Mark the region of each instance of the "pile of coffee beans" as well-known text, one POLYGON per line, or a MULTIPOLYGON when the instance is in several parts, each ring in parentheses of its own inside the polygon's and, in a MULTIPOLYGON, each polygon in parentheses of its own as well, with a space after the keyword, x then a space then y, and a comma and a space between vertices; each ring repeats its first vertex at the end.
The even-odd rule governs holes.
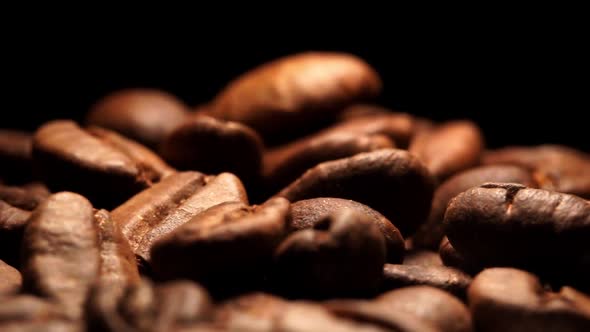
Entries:
POLYGON ((0 129, 0 331, 293 331, 424 331, 451 332, 486 331, 590 331, 590 155, 561 145, 518 146, 487 150, 481 129, 468 119, 438 123, 371 104, 383 87, 378 73, 358 57, 339 53, 300 53, 254 68, 228 84, 213 100, 191 109, 171 94, 147 89, 121 90, 95 103, 83 124, 61 118, 42 125, 33 133, 0 129))

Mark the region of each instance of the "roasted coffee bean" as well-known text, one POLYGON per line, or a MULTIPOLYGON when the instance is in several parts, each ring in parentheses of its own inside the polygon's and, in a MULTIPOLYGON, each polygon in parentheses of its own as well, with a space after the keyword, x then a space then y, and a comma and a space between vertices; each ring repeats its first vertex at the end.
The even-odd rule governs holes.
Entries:
POLYGON ((392 110, 376 104, 362 104, 354 104, 344 108, 338 115, 337 118, 338 121, 342 121, 353 120, 358 118, 378 116, 385 115, 389 115, 395 112, 392 110))
POLYGON ((118 224, 113 222, 108 212, 104 210, 100 210, 95 213, 95 217, 98 228, 100 264, 97 280, 90 293, 86 308, 87 327, 89 331, 125 331, 131 329, 128 325, 120 316, 117 311, 118 305, 127 289, 138 284, 140 279, 135 257, 127 241, 123 235, 118 224))
POLYGON ((242 331, 263 332, 286 331, 302 332, 309 331, 387 331, 376 326, 339 318, 332 314, 319 304, 301 301, 290 302, 272 295, 261 293, 254 293, 241 296, 227 301, 221 304, 216 311, 212 326, 227 331, 242 331))
POLYGON ((346 209, 326 217, 311 228, 298 230, 285 239, 277 249, 275 254, 276 264, 276 278, 283 291, 292 296, 310 297, 353 296, 370 294, 376 290, 382 274, 382 268, 386 258, 386 247, 384 237, 376 224, 368 216, 346 209))
POLYGON ((349 209, 359 214, 364 215, 380 229, 384 237, 387 250, 387 262, 394 263, 398 263, 402 261, 404 253, 404 241, 398 229, 386 218, 378 212, 363 204, 350 200, 335 198, 315 198, 296 202, 291 205, 291 221, 288 227, 292 230, 299 230, 308 228, 312 228, 317 224, 325 220, 326 217, 345 209, 349 209))
POLYGON ((393 149, 385 149, 377 151, 359 154, 352 157, 322 163, 309 170, 298 179, 282 190, 278 195, 284 197, 293 202, 309 198, 324 197, 334 197, 351 199, 367 205, 381 213, 395 224, 405 237, 411 235, 427 217, 431 202, 433 191, 433 180, 424 165, 415 157, 406 151, 393 149))
POLYGON ((0 299, 2 296, 19 293, 22 285, 22 277, 19 271, 13 267, 0 260, 0 299))
POLYGON ((383 326, 380 326, 371 322, 356 321, 351 319, 343 319, 338 317, 321 306, 313 303, 295 302, 286 307, 283 313, 277 319, 275 323, 276 331, 316 332, 315 331, 364 332, 384 332, 390 330, 383 326))
POLYGON ((538 189, 531 189, 519 184, 499 183, 488 183, 479 187, 473 188, 457 196, 450 202, 445 215, 445 227, 448 238, 455 249, 469 261, 477 262, 485 266, 511 266, 532 269, 536 271, 551 271, 557 273, 566 273, 568 267, 577 265, 590 256, 590 248, 587 244, 590 234, 590 203, 576 196, 538 189))
POLYGON ((64 321, 60 317, 60 313, 55 310, 55 305, 50 302, 34 296, 26 295, 16 295, 8 297, 1 298, 0 313, 0 330, 4 332, 9 332, 13 331, 24 332, 31 331, 66 332, 83 331, 81 325, 75 322, 64 321))
POLYGON ((23 286, 25 290, 50 300, 65 319, 76 320, 82 317, 82 308, 89 290, 96 278, 99 268, 98 235, 92 205, 83 197, 73 193, 63 192, 52 195, 35 210, 25 230, 23 241, 23 286))
POLYGON ((286 131, 300 130, 306 126, 326 118, 338 111, 343 107, 356 101, 374 97, 381 91, 381 81, 376 72, 367 64, 353 55, 338 53, 309 52, 285 57, 263 65, 242 75, 226 86, 211 104, 213 116, 223 119, 245 123, 263 135, 265 139, 282 134, 286 131))
POLYGON ((0 177, 4 182, 16 184, 29 181, 33 178, 32 173, 32 157, 31 153, 32 141, 32 135, 26 132, 4 129, 0 129, 0 177))
POLYGON ((209 317, 213 307, 209 296, 206 290, 197 284, 187 281, 177 280, 177 281, 159 284, 156 288, 156 297, 158 304, 158 315, 155 323, 153 326, 153 331, 162 331, 179 328, 192 325, 209 317))
POLYGON ((469 304, 477 331, 510 331, 590 331, 590 297, 581 293, 570 287, 564 287, 558 292, 553 292, 543 289, 538 278, 528 272, 510 268, 491 268, 483 271, 475 277, 468 291, 469 304))
POLYGON ((482 161, 485 164, 513 164, 528 168, 533 171, 533 175, 540 188, 555 191, 572 194, 586 198, 590 198, 590 174, 588 170, 590 169, 590 155, 564 146, 554 145, 542 145, 535 147, 510 147, 502 149, 490 151, 484 154, 482 161))
MULTIPOLYGON (((90 317, 95 320, 89 319, 87 329, 91 331, 143 331, 147 332, 170 331, 176 331, 184 327, 188 327, 206 319, 210 315, 211 307, 209 296, 203 288, 196 284, 186 281, 177 281, 170 283, 165 283, 154 286, 148 279, 143 279, 137 283, 128 285, 121 297, 112 300, 114 305, 109 306, 108 310, 104 311, 105 307, 101 308, 90 306, 90 317), (99 308, 100 312, 93 311, 99 308)), ((108 298, 103 295, 104 300, 108 298)))
POLYGON ((374 111, 375 106, 363 105, 358 105, 345 109, 340 116, 340 121, 324 131, 328 132, 332 131, 345 132, 360 134, 380 134, 389 137, 395 144, 399 148, 407 149, 411 140, 421 129, 423 125, 422 119, 416 118, 406 113, 387 111, 379 111, 380 108, 374 111))
POLYGON ((263 172, 263 176, 265 183, 270 189, 276 190, 281 188, 295 180, 307 170, 323 162, 352 156, 362 152, 368 152, 386 148, 394 148, 393 142, 384 135, 362 135, 350 132, 342 131, 332 131, 330 132, 321 132, 317 134, 300 139, 291 143, 268 150, 264 155, 263 163, 264 167, 263 172))
POLYGON ((443 264, 440 256, 438 252, 426 250, 411 250, 405 253, 403 263, 405 265, 410 265, 431 266, 442 266, 443 264))
POLYGON ((147 89, 130 89, 116 92, 107 96, 95 104, 87 116, 87 124, 111 129, 154 149, 162 142, 167 135, 185 120, 188 114, 188 107, 175 97, 162 91, 147 89))
POLYGON ((144 146, 138 143, 128 139, 112 131, 103 128, 90 126, 86 129, 92 135, 102 140, 106 143, 118 149, 130 157, 145 172, 147 177, 151 179, 162 179, 176 172, 156 154, 144 146))
POLYGON ((36 208, 38 204, 48 197, 50 193, 46 186, 38 182, 33 182, 20 186, 8 186, 0 184, 0 200, 1 200, 15 207, 30 211, 36 208))
POLYGON ((441 242, 439 250, 439 254, 444 265, 458 269, 471 275, 475 275, 485 268, 477 262, 468 260, 462 255, 456 251, 446 236, 445 236, 441 242))
POLYGON ((112 217, 115 222, 120 225, 123 233, 128 240, 134 253, 146 261, 150 261, 150 249, 156 241, 187 222, 200 213, 213 206, 226 202, 239 202, 247 204, 248 200, 244 187, 238 178, 230 173, 223 173, 217 176, 206 176, 197 172, 181 172, 168 177, 152 187, 137 194, 112 212, 112 217))
POLYGON ((68 190, 87 195, 90 200, 100 207, 110 207, 115 206, 136 193, 158 181, 170 173, 170 169, 155 155, 151 151, 116 134, 105 130, 85 131, 70 121, 53 121, 44 125, 35 133, 33 145, 33 154, 35 166, 37 171, 52 190, 68 190))
POLYGON ((393 331, 416 332, 420 331, 431 332, 442 331, 434 327, 427 322, 413 315, 409 315, 405 312, 388 310, 390 309, 381 303, 375 301, 355 300, 333 300, 325 303, 325 306, 330 312, 343 319, 364 323, 385 329, 387 331, 393 331))
POLYGON ((390 312, 397 312, 412 316, 428 324, 438 331, 473 331, 471 317, 467 307, 456 298, 448 293, 436 288, 428 286, 411 286, 385 293, 377 297, 375 301, 387 307, 390 312))
POLYGON ((0 200, 0 259, 4 260, 8 263, 15 266, 20 266, 20 254, 21 242, 24 230, 31 215, 31 212, 17 208, 0 200))
POLYGON ((408 265, 390 264, 385 264, 383 271, 383 280, 381 286, 381 290, 388 290, 400 288, 408 286, 425 285, 435 287, 444 290, 461 298, 465 297, 466 291, 471 281, 471 277, 459 270, 443 266, 408 265))
POLYGON ((276 296, 264 293, 251 293, 228 300, 219 305, 214 314, 214 326, 230 331, 244 331, 271 332, 275 331, 274 324, 277 319, 285 310, 288 305, 287 301, 276 296))
POLYGON ((270 263, 274 249, 283 238, 290 209, 288 201, 282 198, 274 198, 259 206, 249 207, 239 202, 220 204, 198 215, 155 244, 152 250, 152 264, 154 272, 159 278, 168 279, 188 278, 201 282, 215 290, 219 284, 222 290, 230 292, 232 288, 240 288, 256 277, 270 263), (239 271, 239 280, 234 274, 239 271), (199 264, 192 264, 196 259, 199 264))
POLYGON ((17 295, 9 296, 1 298, 2 302, 0 306, 0 327, 7 323, 14 322, 24 322, 47 318, 45 317, 57 316, 54 305, 47 301, 38 297, 24 294, 17 295))
POLYGON ((208 116, 202 115, 191 117, 180 125, 166 137, 160 148, 161 155, 173 166, 184 170, 197 170, 204 173, 215 174, 223 172, 231 172, 243 179, 256 179, 260 174, 263 145, 260 138, 256 132, 248 127, 239 123, 220 120, 208 116))
POLYGON ((519 183, 529 187, 536 187, 536 183, 531 174, 527 169, 518 166, 506 165, 479 166, 478 167, 461 172, 453 176, 440 185, 435 191, 431 209, 427 222, 422 225, 416 234, 412 238, 413 245, 417 247, 434 249, 438 247, 444 235, 443 221, 445 211, 450 200, 457 195, 466 190, 487 182, 519 183))
POLYGON ((453 121, 435 127, 430 130, 424 130, 413 139, 408 150, 417 156, 422 160, 429 170, 439 181, 445 179, 458 172, 477 165, 480 162, 480 158, 484 148, 484 143, 483 136, 478 126, 472 122, 468 121, 453 121))

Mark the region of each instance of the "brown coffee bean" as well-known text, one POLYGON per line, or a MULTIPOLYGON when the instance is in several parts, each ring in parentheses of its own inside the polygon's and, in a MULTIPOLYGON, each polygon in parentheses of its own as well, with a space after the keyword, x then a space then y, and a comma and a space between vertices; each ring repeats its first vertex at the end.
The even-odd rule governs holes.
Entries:
POLYGON ((22 285, 22 277, 19 271, 13 267, 0 260, 0 298, 7 295, 19 293, 22 285))
POLYGON ((32 157, 31 153, 32 141, 32 134, 20 131, 4 129, 0 129, 0 179, 8 183, 12 183, 16 184, 29 181, 33 178, 32 171, 32 157))
POLYGON ((159 284, 156 289, 156 298, 158 302, 158 316, 152 331, 162 331, 170 329, 170 327, 179 328, 185 326, 189 326, 193 324, 206 319, 209 317, 213 307, 209 296, 206 290, 197 284, 189 281, 177 281, 159 284))
POLYGON ((155 273, 159 278, 168 279, 187 278, 203 282, 211 289, 215 289, 217 285, 221 285, 224 292, 234 288, 240 288, 251 281, 251 276, 256 277, 271 260, 273 251, 285 235, 285 227, 290 211, 289 202, 282 198, 274 198, 259 206, 250 207, 238 202, 220 204, 196 216, 188 222, 157 242, 152 249, 152 265, 155 273), (199 264, 191 264, 196 258, 199 264), (238 270, 240 274, 238 278, 235 274, 238 270))
POLYGON ((162 91, 147 89, 131 89, 115 92, 105 97, 93 106, 86 119, 87 124, 99 126, 113 130, 154 149, 162 142, 167 135, 185 120, 188 114, 188 107, 175 97, 162 91))
POLYGON ((537 187, 536 183, 531 174, 527 169, 518 166, 506 165, 491 165, 478 167, 461 172, 453 176, 441 184, 435 191, 429 216, 427 222, 422 225, 412 239, 413 245, 417 247, 434 249, 438 247, 444 235, 443 221, 445 212, 448 204, 451 199, 462 192, 470 188, 481 185, 486 182, 494 182, 519 183, 529 187, 537 187))
POLYGON ((452 121, 435 127, 430 130, 424 130, 412 140, 409 149, 410 153, 414 154, 422 160, 430 171, 439 181, 445 179, 458 172, 477 165, 480 161, 480 157, 484 148, 484 144, 483 135, 477 125, 470 121, 452 121))
POLYGON ((531 189, 519 184, 488 183, 479 187, 473 188, 457 196, 450 202, 445 215, 445 229, 450 242, 457 251, 468 260, 487 266, 514 266, 555 273, 566 273, 568 267, 579 264, 583 260, 590 256, 590 249, 587 244, 590 233, 590 203, 576 196, 538 189, 531 189))
POLYGON ((129 328, 117 312, 117 307, 127 289, 136 285, 140 282, 140 278, 134 254, 122 233, 118 224, 114 223, 106 210, 100 210, 95 213, 95 217, 98 228, 99 241, 100 268, 96 283, 90 293, 86 308, 86 317, 89 331, 120 331, 129 328))
POLYGON ((443 264, 440 256, 438 252, 427 250, 412 250, 405 253, 403 263, 405 265, 410 265, 431 266, 442 266, 443 264))
POLYGON ((241 178, 250 180, 258 177, 260 173, 262 153, 263 148, 261 139, 255 131, 246 126, 236 122, 219 120, 209 116, 202 115, 191 117, 171 132, 162 143, 160 150, 161 155, 172 165, 182 170, 197 170, 204 173, 215 174, 223 172, 232 172, 241 178))
POLYGON ((416 158, 406 151, 393 149, 386 149, 377 151, 359 154, 352 157, 322 163, 309 170, 298 179, 277 194, 293 202, 309 198, 322 197, 334 197, 350 199, 367 205, 379 212, 394 222, 404 236, 410 236, 427 217, 433 192, 433 180, 424 165, 416 158))
POLYGON ((441 242, 439 250, 439 254, 445 266, 453 267, 469 274, 474 275, 480 272, 484 267, 477 262, 467 260, 464 256, 457 252, 449 241, 446 235, 441 242))
POLYGON ((81 325, 76 322, 65 321, 60 318, 60 313, 56 311, 55 305, 48 301, 31 295, 16 295, 2 298, 1 297, 0 314, 0 330, 4 332, 9 332, 13 331, 24 332, 31 331, 66 332, 83 331, 81 325))
POLYGON ((214 314, 213 321, 215 326, 228 331, 244 331, 271 332, 275 332, 275 322, 279 316, 283 313, 288 305, 287 301, 276 296, 264 293, 250 293, 226 301, 219 305, 214 314))
POLYGON ((421 126, 421 120, 406 113, 395 112, 387 110, 383 110, 379 107, 367 105, 357 105, 345 109, 340 115, 341 121, 323 131, 328 132, 334 132, 332 131, 371 135, 378 134, 388 136, 394 142, 397 147, 405 149, 408 147, 412 137, 416 135, 421 126))
POLYGON ((144 146, 138 143, 128 139, 115 132, 98 127, 91 126, 86 129, 90 134, 102 140, 106 143, 118 149, 130 157, 134 162, 138 164, 138 168, 142 169, 147 174, 143 175, 150 179, 162 179, 176 172, 175 170, 167 164, 156 154, 144 146))
POLYGON ((224 202, 241 202, 247 205, 248 199, 244 187, 238 178, 230 173, 223 173, 217 176, 206 176, 197 172, 181 172, 168 177, 152 187, 137 194, 112 212, 112 218, 120 226, 134 253, 146 261, 150 262, 150 250, 156 241, 187 222, 200 213, 211 207, 224 202))
POLYGON ((353 300, 333 300, 325 303, 324 306, 332 313, 340 318, 367 324, 370 324, 375 327, 380 327, 387 331, 422 332, 436 332, 441 330, 437 328, 413 315, 400 311, 393 311, 381 303, 375 301, 353 300))
POLYGON ((427 286, 411 286, 388 292, 381 295, 375 301, 387 307, 390 312, 397 312, 412 316, 430 325, 438 331, 473 331, 471 317, 467 307, 456 298, 448 293, 433 287, 427 286))
POLYGON ((308 228, 312 228, 317 224, 323 221, 327 217, 337 212, 345 209, 349 209, 365 216, 379 228, 384 237, 387 251, 387 262, 395 263, 402 261, 404 253, 404 241, 398 229, 386 218, 378 212, 363 204, 350 200, 335 198, 315 198, 296 202, 291 205, 291 221, 288 227, 292 230, 299 230, 308 228))
POLYGON ((84 197, 73 193, 63 192, 52 195, 35 210, 25 230, 23 241, 23 286, 26 290, 45 298, 54 303, 65 319, 76 320, 82 317, 82 307, 91 286, 94 282, 99 270, 99 257, 97 229, 92 206, 84 197))
POLYGON ((425 285, 435 287, 446 291, 453 294, 458 297, 464 298, 467 288, 471 281, 471 277, 459 270, 443 266, 406 265, 392 264, 385 264, 383 271, 383 279, 381 287, 384 291, 408 286, 425 285))
POLYGON ((327 331, 352 332, 383 332, 390 330, 384 326, 380 326, 371 322, 365 322, 361 320, 357 321, 350 319, 343 319, 335 315, 321 306, 313 303, 299 302, 294 302, 287 306, 282 314, 278 318, 275 323, 275 327, 276 331, 289 331, 304 332, 327 331))
POLYGON ((25 226, 27 225, 31 212, 17 208, 0 200, 0 259, 4 260, 8 263, 15 266, 20 266, 20 251, 22 238, 25 226))
POLYGON ((104 207, 110 207, 115 206, 139 191, 150 186, 168 174, 168 168, 163 168, 163 162, 150 151, 142 147, 137 151, 138 145, 132 142, 123 143, 126 139, 113 133, 105 134, 106 130, 85 131, 70 121, 53 121, 44 125, 34 134, 33 151, 35 167, 48 186, 53 190, 70 190, 87 195, 89 199, 99 206, 104 207), (158 159, 157 163, 150 162, 158 159))
POLYGON ((588 170, 590 167, 590 155, 564 146, 554 145, 542 145, 534 147, 512 147, 486 152, 481 160, 485 164, 513 164, 528 168, 533 171, 533 175, 540 188, 572 194, 586 198, 590 198, 590 176, 588 170))
POLYGON ((394 111, 379 105, 375 104, 359 103, 361 104, 355 104, 345 107, 338 115, 336 120, 341 121, 353 120, 359 118, 376 116, 387 115, 394 113, 394 111))
POLYGON ((375 326, 338 318, 317 303, 299 301, 295 302, 290 302, 272 295, 261 293, 252 293, 229 300, 221 304, 216 311, 212 326, 227 331, 243 331, 264 332, 287 331, 373 331, 386 331, 375 326))
POLYGON ((9 186, 0 184, 0 200, 13 206, 22 209, 30 211, 36 208, 38 204, 49 196, 50 194, 49 190, 42 183, 34 182, 21 186, 9 186))
POLYGON ((362 152, 368 152, 386 148, 394 148, 393 142, 384 135, 362 135, 350 132, 342 131, 326 131, 297 140, 285 145, 276 147, 269 150, 264 154, 263 165, 264 163, 263 176, 266 185, 271 189, 277 190, 281 188, 295 180, 307 170, 323 162, 352 156, 362 152))
POLYGON ((245 123, 263 135, 265 139, 270 136, 299 129, 305 125, 328 117, 345 106, 356 101, 374 97, 381 91, 381 82, 376 72, 367 64, 355 56, 341 53, 310 52, 285 57, 263 65, 248 72, 228 84, 212 103, 213 116, 223 119, 245 123))
POLYGON ((283 291, 291 296, 306 297, 353 296, 370 294, 376 290, 382 274, 382 269, 386 256, 386 249, 384 237, 378 227, 368 216, 346 209, 326 217, 311 228, 297 231, 285 239, 277 249, 275 254, 276 266, 276 278, 283 291))
POLYGON ((23 294, 14 295, 1 298, 2 302, 0 306, 0 327, 4 327, 4 324, 9 323, 23 322, 46 319, 47 317, 57 316, 54 305, 45 300, 35 296, 23 294))
POLYGON ((543 289, 538 278, 531 274, 520 270, 508 268, 491 268, 483 271, 475 277, 468 291, 469 304, 477 331, 510 331, 590 331, 590 297, 579 292, 569 287, 564 287, 558 292, 552 292, 543 289))
MULTIPOLYGON (((211 305, 209 296, 203 288, 196 284, 186 281, 178 281, 160 284, 155 286, 145 278, 137 283, 129 285, 120 298, 114 299, 113 304, 105 311, 106 307, 99 308, 90 306, 90 310, 100 309, 100 312, 89 312, 91 318, 88 322, 88 331, 144 331, 148 332, 169 331, 176 331, 184 327, 191 326, 206 319, 210 315, 211 305)), ((104 300, 107 296, 101 296, 104 300)))

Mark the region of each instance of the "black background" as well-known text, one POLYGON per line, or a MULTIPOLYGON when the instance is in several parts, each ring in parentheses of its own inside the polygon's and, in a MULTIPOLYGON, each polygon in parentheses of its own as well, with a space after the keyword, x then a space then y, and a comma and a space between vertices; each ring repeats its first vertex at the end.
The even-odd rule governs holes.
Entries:
POLYGON ((177 31, 162 30, 158 25, 151 28, 104 29, 105 21, 98 29, 78 31, 72 26, 56 29, 41 28, 23 36, 4 35, 2 75, 4 94, 3 127, 34 129, 46 120, 57 118, 72 118, 80 120, 93 102, 108 92, 125 87, 154 87, 170 91, 192 106, 209 100, 232 78, 257 65, 280 56, 307 50, 322 50, 351 52, 363 58, 377 69, 384 82, 384 91, 378 102, 391 108, 431 118, 439 121, 461 118, 474 119, 483 129, 489 146, 496 147, 512 144, 560 143, 590 151, 587 129, 588 97, 588 38, 574 25, 552 24, 550 20, 543 26, 525 24, 516 28, 501 29, 501 22, 475 28, 469 25, 459 25, 449 29, 441 25, 419 30, 419 24, 370 26, 348 22, 340 25, 326 24, 323 29, 289 30, 277 20, 273 24, 257 29, 246 29, 242 26, 227 27, 224 33, 214 23, 191 27, 190 23, 177 31))

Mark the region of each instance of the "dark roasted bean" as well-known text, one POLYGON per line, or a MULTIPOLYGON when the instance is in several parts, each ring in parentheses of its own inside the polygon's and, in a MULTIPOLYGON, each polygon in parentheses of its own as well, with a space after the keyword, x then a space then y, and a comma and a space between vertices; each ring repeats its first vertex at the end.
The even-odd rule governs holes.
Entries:
POLYGON ((533 171, 533 175, 540 188, 572 194, 589 199, 590 197, 590 155, 564 146, 554 145, 541 145, 536 147, 510 147, 502 149, 490 151, 485 153, 482 160, 484 164, 510 164, 519 165, 527 168, 533 171))
POLYGON ((365 135, 344 131, 333 131, 309 136, 285 145, 276 147, 267 151, 264 156, 263 162, 264 166, 263 172, 263 176, 265 183, 270 189, 279 189, 295 180, 307 170, 323 162, 352 156, 359 153, 373 151, 385 148, 394 148, 393 142, 384 135, 365 135))
POLYGON ((71 121, 53 121, 42 126, 35 134, 33 144, 33 154, 35 166, 37 171, 52 190, 68 190, 87 195, 89 199, 97 205, 103 207, 111 207, 115 206, 131 196, 157 182, 170 173, 170 169, 155 155, 151 151, 116 134, 105 130, 83 130, 71 121))
POLYGON ((433 287, 425 286, 412 286, 388 292, 379 296, 376 300, 386 306, 391 312, 398 311, 411 315, 429 324, 433 327, 440 331, 472 331, 472 321, 467 307, 456 298, 448 293, 433 287))
POLYGON ((536 187, 536 183, 531 174, 527 169, 518 166, 506 165, 494 165, 473 168, 459 173, 445 181, 435 191, 429 216, 427 222, 422 225, 412 239, 413 246, 434 249, 438 247, 444 235, 443 221, 445 212, 448 204, 451 199, 462 192, 473 187, 478 186, 486 182, 498 182, 519 183, 529 187, 536 187))
POLYGON ((379 151, 364 153, 348 158, 322 163, 309 170, 298 179, 280 192, 278 195, 284 197, 293 202, 309 198, 324 197, 335 197, 351 199, 367 205, 379 212, 395 223, 404 236, 410 236, 427 217, 433 193, 433 180, 424 165, 416 158, 406 151, 393 149, 384 149, 379 151))
POLYGON ((26 226, 31 215, 31 212, 17 208, 0 200, 0 258, 15 266, 20 266, 20 254, 21 242, 25 226, 26 226))
POLYGON ((402 261, 404 253, 404 240, 399 231, 388 219, 378 212, 363 204, 350 200, 335 198, 315 198, 296 202, 291 205, 291 221, 289 227, 292 230, 299 230, 308 228, 312 228, 317 224, 321 222, 327 217, 342 210, 347 209, 366 216, 371 221, 380 229, 385 239, 387 251, 387 262, 394 263, 398 263, 402 261))
POLYGON ((30 211, 36 208, 38 204, 48 197, 50 194, 49 190, 41 183, 34 182, 20 186, 8 186, 0 184, 0 200, 1 200, 15 207, 30 211))
POLYGON ((187 222, 200 213, 213 206, 226 202, 239 202, 247 204, 248 200, 244 187, 238 178, 230 173, 223 173, 217 176, 208 176, 195 172, 183 172, 172 175, 161 182, 131 198, 112 212, 112 219, 120 225, 124 235, 128 240, 134 253, 146 261, 150 261, 150 249, 156 241, 187 222))
POLYGON ((140 279, 135 257, 121 231, 119 225, 112 220, 108 212, 104 210, 100 210, 95 213, 95 218, 98 225, 100 266, 96 283, 90 293, 86 308, 87 327, 89 331, 131 331, 131 327, 125 322, 117 312, 119 303, 127 289, 138 284, 140 279))
POLYGON ((175 97, 162 91, 147 89, 132 89, 116 92, 107 96, 95 104, 87 116, 87 124, 99 126, 113 130, 150 147, 156 149, 166 136, 186 119, 188 112, 188 107, 175 97))
POLYGON ((96 279, 99 269, 99 256, 97 227, 92 206, 85 198, 73 193, 63 192, 52 195, 35 210, 25 230, 23 241, 23 285, 24 289, 47 299, 56 305, 57 310, 66 318, 70 320, 76 320, 82 317, 82 308, 90 288, 96 279))
POLYGON ((283 238, 290 209, 288 201, 282 198, 274 198, 259 206, 249 207, 239 202, 220 204, 196 216, 188 222, 157 242, 152 249, 152 264, 155 274, 159 277, 165 279, 190 278, 214 288, 221 284, 222 289, 239 288, 256 276, 270 263, 274 249, 283 238), (198 264, 190 263, 197 258, 198 264), (239 271, 239 277, 234 274, 239 271))
POLYGON ((275 256, 276 262, 276 278, 283 291, 292 296, 313 297, 346 296, 354 296, 370 294, 375 291, 378 286, 382 273, 382 268, 386 258, 386 247, 384 237, 376 224, 370 221, 369 217, 352 210, 344 210, 327 216, 311 228, 296 231, 283 241, 277 249, 275 256))
POLYGON ((552 292, 543 289, 538 278, 528 272, 510 268, 491 268, 483 271, 475 277, 468 291, 469 304, 477 331, 504 331, 508 332, 517 331, 590 331, 590 297, 581 293, 570 287, 564 287, 558 292, 552 292))
POLYGON ((471 277, 459 270, 443 266, 407 265, 389 264, 385 264, 383 272, 383 281, 381 287, 384 291, 408 286, 425 285, 435 287, 446 291, 464 299, 468 287, 471 281, 471 277))
POLYGON ((488 183, 479 187, 473 188, 457 196, 450 202, 445 215, 445 225, 446 233, 451 244, 465 259, 486 266, 511 266, 555 273, 567 273, 567 268, 579 264, 590 255, 590 248, 587 244, 590 234, 590 203, 576 196, 538 189, 531 189, 519 184, 488 183))
POLYGON ((213 116, 233 121, 242 122, 260 132, 265 138, 291 131, 301 129, 301 125, 328 117, 350 103, 376 96, 381 91, 381 82, 376 72, 362 60, 350 54, 310 52, 290 56, 268 63, 248 72, 231 82, 216 98, 211 105, 213 116))
POLYGON ((458 172, 477 165, 480 161, 480 157, 483 151, 484 145, 483 136, 479 128, 473 123, 469 121, 453 121, 441 125, 428 130, 424 130, 414 138, 408 150, 417 156, 422 160, 429 170, 439 181, 445 179, 458 172))
POLYGON ((32 171, 32 157, 31 153, 32 141, 32 134, 14 130, 0 129, 0 179, 8 183, 17 184, 31 180, 33 176, 32 171))
POLYGON ((465 259, 461 254, 457 252, 449 241, 445 236, 441 242, 439 250, 439 254, 444 265, 458 269, 467 273, 471 275, 475 275, 483 269, 483 266, 479 265, 479 262, 470 261, 465 259))
POLYGON ((13 267, 0 260, 0 298, 6 295, 15 294, 19 292, 21 288, 22 284, 22 277, 19 271, 13 267))
POLYGON ((255 131, 244 125, 235 122, 219 120, 208 116, 202 115, 192 117, 180 125, 166 137, 160 148, 161 155, 173 166, 183 170, 197 170, 204 173, 215 174, 223 172, 232 172, 241 178, 250 180, 255 179, 260 175, 262 152, 263 147, 261 139, 255 131))

